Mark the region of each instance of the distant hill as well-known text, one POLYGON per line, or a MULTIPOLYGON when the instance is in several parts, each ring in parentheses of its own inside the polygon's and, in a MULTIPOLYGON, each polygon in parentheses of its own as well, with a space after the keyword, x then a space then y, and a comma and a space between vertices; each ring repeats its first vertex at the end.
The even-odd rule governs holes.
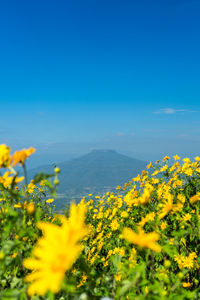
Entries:
MULTIPOLYGON (((59 177, 60 183, 58 191, 60 193, 71 195, 81 195, 96 191, 101 193, 103 191, 110 190, 119 185, 122 185, 126 182, 130 180, 143 170, 146 166, 146 162, 131 158, 127 156, 120 154, 113 150, 94 150, 90 153, 75 159, 58 164, 61 170, 59 177)), ((41 166, 30 171, 29 174, 32 178, 38 172, 52 173, 53 169, 53 166, 41 166)))

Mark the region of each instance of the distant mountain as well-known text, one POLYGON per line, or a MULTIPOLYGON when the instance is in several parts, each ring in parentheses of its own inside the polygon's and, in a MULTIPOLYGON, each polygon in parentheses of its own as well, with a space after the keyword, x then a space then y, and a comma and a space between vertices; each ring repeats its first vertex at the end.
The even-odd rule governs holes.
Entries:
MULTIPOLYGON (((90 153, 75 159, 58 164, 61 170, 59 177, 60 182, 58 192, 61 193, 71 195, 81 195, 96 191, 101 193, 101 192, 106 190, 110 190, 119 185, 123 185, 125 182, 129 181, 139 173, 146 167, 146 162, 128 157, 129 156, 122 155, 113 150, 94 150, 90 153)), ((53 169, 53 166, 41 166, 30 171, 29 174, 32 178, 36 173, 43 172, 48 173, 52 173, 53 169)))

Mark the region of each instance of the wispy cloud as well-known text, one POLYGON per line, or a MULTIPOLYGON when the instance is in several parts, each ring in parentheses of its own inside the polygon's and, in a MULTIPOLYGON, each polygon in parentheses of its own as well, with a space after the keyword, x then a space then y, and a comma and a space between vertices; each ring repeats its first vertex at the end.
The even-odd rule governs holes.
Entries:
POLYGON ((164 109, 160 109, 152 113, 157 114, 169 114, 184 113, 194 113, 199 111, 193 110, 182 109, 166 108, 162 108, 164 109))
POLYGON ((132 136, 130 137, 135 136, 135 133, 134 132, 128 133, 121 132, 117 132, 116 135, 118 137, 123 137, 132 136))

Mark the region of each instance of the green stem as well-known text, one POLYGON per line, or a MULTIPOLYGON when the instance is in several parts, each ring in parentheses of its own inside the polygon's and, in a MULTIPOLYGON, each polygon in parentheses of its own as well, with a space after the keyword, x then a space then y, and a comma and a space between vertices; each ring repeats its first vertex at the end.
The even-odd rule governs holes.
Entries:
POLYGON ((28 179, 26 165, 24 164, 22 165, 23 167, 25 180, 25 184, 27 187, 28 183, 28 179))
MULTIPOLYGON (((21 166, 23 166, 24 175, 25 179, 25 186, 27 189, 28 183, 28 178, 27 171, 25 163, 21 166)), ((25 191, 25 199, 28 203, 29 196, 28 192, 25 191)))

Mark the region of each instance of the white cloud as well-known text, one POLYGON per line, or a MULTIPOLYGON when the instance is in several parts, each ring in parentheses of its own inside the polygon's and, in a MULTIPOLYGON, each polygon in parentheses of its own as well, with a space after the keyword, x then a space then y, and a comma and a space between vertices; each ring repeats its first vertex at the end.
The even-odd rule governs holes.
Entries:
POLYGON ((184 113, 190 113, 199 112, 194 110, 181 109, 167 108, 162 108, 164 109, 159 109, 159 110, 154 112, 154 114, 169 114, 184 113))

